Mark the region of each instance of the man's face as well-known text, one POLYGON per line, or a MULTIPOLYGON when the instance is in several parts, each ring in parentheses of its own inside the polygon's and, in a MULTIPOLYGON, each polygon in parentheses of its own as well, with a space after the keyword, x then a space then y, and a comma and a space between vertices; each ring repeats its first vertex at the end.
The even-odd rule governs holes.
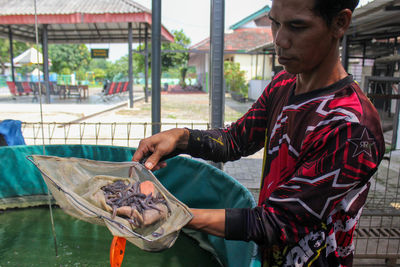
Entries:
POLYGON ((313 12, 314 0, 273 0, 269 16, 272 21, 272 31, 275 45, 275 49, 278 56, 279 63, 284 66, 286 71, 293 74, 304 73, 309 73, 319 67, 324 60, 329 60, 328 54, 336 47, 336 41, 333 37, 330 30, 322 17, 317 15, 313 12))

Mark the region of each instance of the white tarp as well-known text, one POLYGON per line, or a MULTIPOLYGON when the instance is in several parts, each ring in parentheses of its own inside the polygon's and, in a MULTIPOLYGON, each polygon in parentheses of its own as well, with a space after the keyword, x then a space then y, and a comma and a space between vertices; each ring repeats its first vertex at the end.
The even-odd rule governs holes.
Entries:
POLYGON ((38 52, 35 48, 32 47, 30 48, 18 56, 13 59, 15 65, 16 64, 26 65, 37 64, 43 64, 43 57, 42 53, 38 52))

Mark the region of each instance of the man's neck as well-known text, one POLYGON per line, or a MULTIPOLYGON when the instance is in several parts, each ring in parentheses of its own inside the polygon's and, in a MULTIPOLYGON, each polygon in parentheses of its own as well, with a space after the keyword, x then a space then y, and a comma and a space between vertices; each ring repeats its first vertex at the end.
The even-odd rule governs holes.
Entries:
POLYGON ((333 60, 326 60, 317 68, 309 72, 297 74, 296 86, 295 93, 296 95, 309 92, 321 88, 326 87, 337 82, 338 81, 344 78, 348 75, 340 61, 338 56, 333 60))

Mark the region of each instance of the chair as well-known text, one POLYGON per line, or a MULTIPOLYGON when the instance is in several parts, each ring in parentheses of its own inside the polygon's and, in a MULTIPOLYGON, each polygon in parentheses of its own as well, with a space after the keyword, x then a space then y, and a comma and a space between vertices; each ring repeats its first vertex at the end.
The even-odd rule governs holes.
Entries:
POLYGON ((47 88, 45 83, 44 82, 40 82, 39 84, 38 82, 38 89, 40 85, 41 93, 43 95, 45 95, 47 92, 47 88))
POLYGON ((58 89, 58 94, 60 99, 66 99, 67 90, 66 85, 57 85, 58 89))
POLYGON ((30 87, 33 91, 33 97, 32 102, 37 101, 38 101, 39 89, 38 83, 36 82, 30 82, 29 85, 30 87))
POLYGON ((128 91, 128 88, 129 82, 124 82, 122 90, 122 92, 124 92, 128 91))
POLYGON ((25 93, 28 95, 33 92, 32 88, 30 87, 29 82, 22 82, 22 86, 24 90, 24 94, 25 93))
POLYGON ((76 96, 79 102, 80 102, 82 97, 81 95, 81 91, 79 87, 75 85, 70 85, 68 86, 67 87, 67 96, 68 98, 76 96))
POLYGON ((13 98, 14 100, 16 95, 17 97, 17 89, 15 83, 10 81, 8 81, 6 82, 10 92, 12 94, 13 98))
POLYGON ((49 82, 49 87, 51 96, 52 95, 59 95, 59 93, 57 85, 52 82, 49 82))
POLYGON ((117 88, 117 83, 113 82, 109 84, 108 84, 106 88, 104 89, 104 93, 102 97, 103 101, 108 101, 109 99, 110 98, 114 96, 116 88, 117 88))
POLYGON ((24 91, 24 89, 21 82, 15 82, 15 83, 18 93, 20 96, 23 95, 24 91))
POLYGON ((85 99, 89 97, 89 86, 87 85, 78 85, 78 86, 81 91, 82 93, 83 91, 83 98, 85 99))
POLYGON ((122 83, 124 82, 118 82, 117 86, 114 93, 116 94, 120 93, 122 87, 122 83))
POLYGON ((109 96, 114 94, 115 92, 116 87, 117 83, 113 82, 110 84, 109 90, 106 92, 106 95, 110 95, 109 96))

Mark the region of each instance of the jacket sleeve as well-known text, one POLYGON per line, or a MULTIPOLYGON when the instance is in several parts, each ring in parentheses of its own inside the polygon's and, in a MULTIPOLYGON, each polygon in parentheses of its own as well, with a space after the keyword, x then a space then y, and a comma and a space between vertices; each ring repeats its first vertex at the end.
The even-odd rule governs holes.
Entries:
POLYGON ((250 155, 258 151, 264 146, 265 134, 267 122, 267 114, 268 110, 267 103, 269 84, 261 96, 243 116, 226 128, 206 130, 193 130, 189 129, 190 134, 188 147, 185 153, 189 154, 194 157, 202 158, 207 160, 211 160, 215 162, 223 162, 236 160, 244 156, 250 155))
POLYGON ((269 198, 264 201, 261 206, 253 209, 231 209, 226 211, 226 238, 237 240, 252 240, 260 244, 269 245, 277 243, 292 243, 297 242, 307 233, 313 230, 319 230, 324 228, 329 216, 343 211, 355 217, 364 204, 369 187, 369 180, 375 171, 384 154, 384 145, 379 142, 367 128, 355 123, 344 123, 333 128, 323 134, 323 129, 316 135, 313 141, 301 156, 301 163, 293 174, 273 191, 269 198))

